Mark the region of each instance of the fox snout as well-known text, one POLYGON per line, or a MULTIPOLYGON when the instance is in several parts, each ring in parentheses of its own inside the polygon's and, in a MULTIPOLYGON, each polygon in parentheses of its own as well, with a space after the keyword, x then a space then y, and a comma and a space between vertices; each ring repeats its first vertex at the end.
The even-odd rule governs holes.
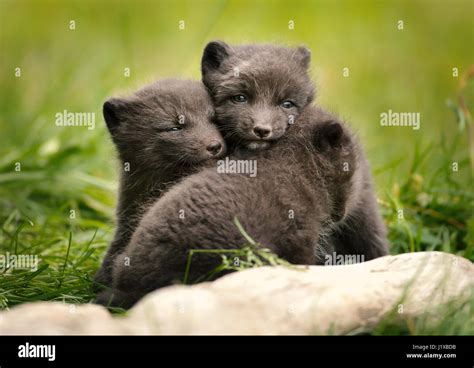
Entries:
POLYGON ((211 157, 217 157, 221 155, 225 149, 223 143, 220 143, 222 142, 215 140, 213 140, 207 144, 206 149, 208 153, 211 157))
POLYGON ((272 127, 268 125, 255 125, 252 131, 255 136, 259 139, 264 139, 262 140, 268 139, 271 137, 272 133, 272 127))
POLYGON ((251 120, 253 125, 250 129, 249 133, 254 139, 259 140, 272 140, 277 139, 281 137, 285 130, 285 124, 282 120, 282 116, 271 109, 258 109, 254 112, 254 116, 251 120))

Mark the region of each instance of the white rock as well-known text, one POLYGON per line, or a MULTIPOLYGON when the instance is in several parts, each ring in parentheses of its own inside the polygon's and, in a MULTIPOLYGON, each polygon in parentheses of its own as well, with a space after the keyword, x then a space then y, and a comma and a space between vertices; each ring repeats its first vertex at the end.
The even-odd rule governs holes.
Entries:
POLYGON ((437 308, 450 302, 467 296, 474 288, 474 266, 469 260, 446 253, 436 252, 424 252, 385 257, 361 264, 338 266, 314 266, 294 268, 274 267, 262 267, 228 275, 213 282, 190 286, 173 286, 155 291, 144 298, 124 317, 111 317, 102 307, 90 305, 77 306, 74 313, 70 312, 70 306, 60 303, 29 303, 0 314, 0 334, 328 334, 341 334, 369 330, 395 308, 400 318, 411 318, 427 312, 435 315, 437 308))
POLYGON ((117 334, 123 334, 132 333, 126 327, 121 325, 117 318, 113 318, 109 312, 104 308, 100 306, 91 304, 79 305, 68 304, 59 302, 34 302, 17 306, 8 311, 0 313, 0 335, 14 335, 18 334, 39 335, 73 335, 108 334, 112 335, 117 334))

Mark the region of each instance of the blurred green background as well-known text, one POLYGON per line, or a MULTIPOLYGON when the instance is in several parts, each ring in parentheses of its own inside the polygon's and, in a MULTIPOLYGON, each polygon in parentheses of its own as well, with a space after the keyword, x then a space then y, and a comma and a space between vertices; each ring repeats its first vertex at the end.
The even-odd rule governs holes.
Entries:
MULTIPOLYGON (((468 131, 455 114, 447 105, 447 99, 457 106, 461 77, 474 62, 474 1, 118 1, 0 1, 0 221, 2 225, 1 248, 41 253, 49 268, 50 276, 64 275, 58 292, 44 295, 44 289, 22 293, 17 286, 11 286, 4 303, 10 305, 31 299, 74 298, 81 292, 75 278, 92 275, 112 234, 117 177, 117 160, 101 114, 102 103, 110 96, 129 93, 151 81, 166 77, 200 78, 200 57, 206 42, 221 38, 229 43, 253 43, 266 42, 290 45, 305 45, 312 50, 311 73, 318 87, 318 103, 346 118, 360 136, 372 165, 384 215, 391 230, 392 252, 432 249, 452 251, 471 258, 474 222, 472 218, 472 175, 470 171, 468 131), (420 112, 422 129, 380 127, 380 113, 389 111, 420 112), (96 128, 55 126, 55 113, 64 111, 96 113, 96 128), (404 222, 396 218, 399 207, 406 209, 404 222), (452 161, 459 161, 459 172, 451 172, 452 161), (61 290, 70 282, 73 292, 61 290), (16 67, 21 68, 21 77, 14 76, 16 67), (344 67, 349 68, 349 77, 342 76, 344 67), (453 68, 458 68, 460 77, 453 77, 453 68), (15 172, 15 163, 21 163, 21 172, 15 172), (130 77, 124 76, 124 68, 130 68, 130 77), (403 31, 397 28, 400 19, 404 24, 403 31), (75 30, 69 28, 71 19, 75 22, 75 30), (294 29, 289 29, 289 21, 294 21, 294 29), (71 219, 71 209, 77 212, 71 219)), ((472 83, 466 93, 466 102, 472 109, 472 83)))
MULTIPOLYGON (((305 44, 312 50, 312 73, 319 89, 318 102, 349 120, 362 138, 375 170, 396 159, 405 159, 406 165, 416 143, 437 140, 441 134, 452 134, 455 129, 451 113, 444 102, 455 95, 459 79, 452 76, 452 68, 457 67, 461 75, 474 60, 473 1, 467 1, 137 1, 1 1, 1 127, 0 164, 9 164, 15 151, 41 142, 44 148, 26 159, 25 165, 36 167, 41 156, 51 154, 68 146, 82 148, 90 160, 81 160, 77 165, 84 166, 84 171, 109 181, 115 177, 112 151, 101 115, 101 104, 111 95, 130 92, 152 80, 173 76, 199 79, 200 54, 207 41, 220 38, 230 43, 271 42, 292 45, 305 44), (92 111, 96 113, 97 128, 93 131, 80 128, 59 128, 54 125, 54 113, 65 110, 72 111, 92 111), (380 113, 388 110, 421 112, 421 129, 415 132, 410 128, 381 128, 379 122, 380 113), (21 77, 16 79, 14 72, 15 67, 21 67, 21 77), (70 19, 76 21, 76 30, 69 30, 70 19), (399 20, 405 22, 403 31, 396 28, 399 20), (130 77, 123 76, 126 66, 132 71, 130 77), (342 70, 349 67, 349 77, 343 77, 342 70), (295 29, 291 31, 288 26, 290 20, 294 21, 295 29), (180 31, 179 24, 183 19, 186 28, 180 31)), ((394 179, 397 171, 376 178, 384 186, 394 179)))

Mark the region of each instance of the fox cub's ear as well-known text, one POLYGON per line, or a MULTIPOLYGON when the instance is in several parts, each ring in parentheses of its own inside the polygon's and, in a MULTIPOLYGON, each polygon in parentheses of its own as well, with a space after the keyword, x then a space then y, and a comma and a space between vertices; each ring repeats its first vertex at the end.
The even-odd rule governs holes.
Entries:
POLYGON ((114 133, 120 124, 123 119, 123 115, 127 110, 129 102, 123 99, 111 98, 104 103, 103 108, 103 113, 105 121, 110 132, 112 134, 114 133))
POLYGON ((304 69, 308 69, 310 64, 311 58, 311 51, 307 48, 303 46, 301 46, 296 49, 296 55, 298 59, 300 64, 304 69))
POLYGON ((314 134, 313 142, 316 148, 323 152, 328 150, 342 147, 350 142, 350 138, 348 134, 345 130, 342 124, 333 120, 324 122, 320 123, 319 122, 316 128, 314 134))
POLYGON ((203 76, 207 73, 216 70, 220 67, 222 63, 231 53, 229 45, 222 41, 212 41, 206 45, 203 54, 201 62, 201 67, 203 76))

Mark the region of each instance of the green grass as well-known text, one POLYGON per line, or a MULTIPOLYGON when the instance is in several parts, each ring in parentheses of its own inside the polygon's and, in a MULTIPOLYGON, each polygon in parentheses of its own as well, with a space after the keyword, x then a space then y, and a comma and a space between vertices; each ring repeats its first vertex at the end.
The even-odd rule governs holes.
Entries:
POLYGON ((208 250, 194 249, 190 250, 183 277, 183 284, 189 284, 189 273, 193 263, 193 255, 208 254, 219 255, 221 258, 221 264, 209 273, 200 277, 196 282, 201 282, 213 279, 224 272, 235 271, 235 272, 257 267, 270 266, 279 266, 292 267, 292 265, 283 259, 280 258, 263 245, 255 242, 242 226, 236 217, 233 222, 247 241, 238 249, 216 249, 208 250))
MULTIPOLYGON (((108 208, 111 203, 104 201, 102 205, 95 203, 102 198, 110 202, 111 192, 106 197, 107 186, 90 178, 78 185, 81 189, 76 191, 76 198, 71 198, 66 205, 55 207, 67 194, 52 188, 47 192, 46 187, 34 178, 27 177, 25 187, 28 191, 28 200, 19 203, 5 197, 2 201, 14 210, 2 212, 2 226, 0 236, 2 251, 14 254, 39 254, 42 260, 36 272, 6 269, 0 280, 0 307, 6 308, 26 302, 40 300, 56 300, 72 303, 85 303, 91 301, 93 295, 90 290, 92 278, 100 263, 100 259, 111 237, 112 223, 100 208, 108 208), (94 186, 97 191, 98 198, 92 201, 84 193, 95 193, 94 186), (70 208, 75 208, 76 216, 71 218, 70 208)), ((453 253, 474 260, 474 218, 472 212, 474 196, 472 190, 456 181, 455 175, 447 161, 439 161, 440 168, 424 178, 417 172, 424 161, 439 155, 454 156, 458 143, 467 132, 467 126, 462 126, 452 143, 433 144, 415 151, 411 166, 403 182, 394 184, 379 201, 388 227, 392 254, 428 250, 437 250, 453 253), (403 209, 403 218, 399 218, 399 209, 403 209)), ((424 315, 412 321, 398 318, 395 311, 374 330, 372 334, 474 334, 473 323, 465 323, 473 318, 474 296, 469 299, 457 301, 441 309, 435 322, 424 315)), ((212 252, 222 256, 222 264, 208 275, 203 275, 202 281, 224 271, 236 271, 268 265, 289 265, 252 240, 236 219, 236 225, 248 241, 238 250, 191 251, 184 274, 185 285, 194 254, 212 252)), ((62 168, 61 161, 54 158, 46 165, 50 171, 59 176, 62 168)), ((0 181, 17 186, 18 180, 11 179, 10 173, 0 174, 0 181)), ((461 162, 461 166, 469 166, 469 157, 461 162)), ((381 168, 378 173, 389 170, 394 166, 381 168)), ((49 177, 43 173, 42 179, 49 177)))
POLYGON ((474 335, 474 325, 473 321, 474 307, 474 295, 469 296, 436 308, 430 313, 425 313, 415 318, 408 318, 401 316, 397 313, 396 308, 369 333, 376 336, 383 335, 466 335, 470 336, 474 335))
MULTIPOLYGON (((472 72, 474 34, 468 2, 380 1, 355 2, 301 1, 297 7, 285 1, 202 1, 146 2, 120 2, 111 7, 109 2, 65 1, 44 2, 0 0, 0 253, 39 255, 41 261, 36 272, 8 269, 0 277, 0 309, 9 308, 22 303, 39 300, 57 300, 72 303, 88 303, 93 297, 89 285, 112 236, 118 170, 113 147, 101 117, 101 106, 107 97, 136 89, 147 81, 172 76, 199 78, 199 58, 206 41, 218 38, 233 42, 276 42, 290 44, 305 44, 312 49, 312 73, 319 86, 318 102, 344 116, 360 135, 373 170, 383 215, 388 227, 392 254, 428 250, 446 251, 474 260, 473 172, 474 158, 474 135, 471 114, 474 98, 472 72), (389 110, 420 111, 422 118, 421 130, 381 128, 378 122, 380 112, 389 110), (54 113, 64 110, 96 112, 96 129, 63 128, 54 126, 54 113), (398 32, 394 26, 399 18, 405 19, 406 29, 398 32), (78 22, 74 32, 66 27, 71 18, 78 22), (186 20, 186 31, 180 31, 177 25, 180 19, 186 20), (295 19, 296 30, 288 31, 288 19, 295 19), (131 78, 123 77, 123 67, 131 67, 131 78), (340 70, 350 67, 350 78, 343 78, 340 70), (460 77, 452 77, 452 67, 459 67, 460 77), (21 78, 14 77, 15 67, 22 67, 21 78), (452 171, 452 162, 458 163, 458 171, 452 171)), ((425 317, 415 321, 389 321, 375 329, 374 334, 472 334, 473 299, 469 299, 439 312, 438 322, 434 324, 425 317)), ((237 254, 224 253, 221 269, 237 270, 280 262, 267 252, 259 254, 250 242, 237 254), (237 266, 232 262, 236 256, 243 261, 237 266)))

